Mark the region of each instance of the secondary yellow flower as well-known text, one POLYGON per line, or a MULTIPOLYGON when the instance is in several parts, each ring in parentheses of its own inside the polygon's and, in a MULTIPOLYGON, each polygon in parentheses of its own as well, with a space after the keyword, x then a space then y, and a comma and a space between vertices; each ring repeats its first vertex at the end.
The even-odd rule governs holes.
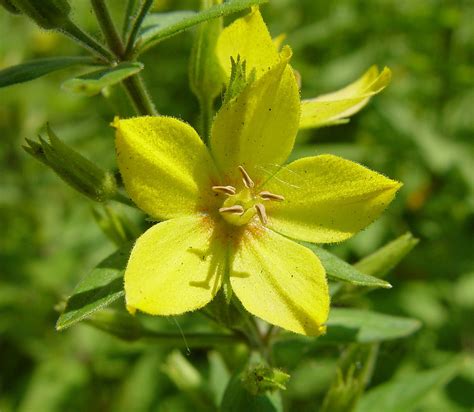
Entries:
POLYGON ((315 335, 324 332, 329 309, 329 297, 325 271, 317 257, 308 249, 288 238, 318 243, 338 242, 348 238, 372 222, 392 200, 400 184, 355 163, 330 155, 310 157, 283 165, 293 147, 300 120, 300 100, 298 86, 289 62, 291 51, 285 46, 272 67, 243 89, 239 95, 224 104, 213 121, 209 150, 191 126, 177 119, 169 117, 139 117, 115 121, 118 165, 127 191, 136 204, 147 213, 161 222, 146 231, 137 241, 132 251, 125 273, 125 291, 127 308, 132 312, 137 310, 156 315, 175 315, 201 308, 211 301, 224 282, 228 282, 245 309, 268 322, 297 333, 315 335))
MULTIPOLYGON (((301 120, 298 128, 311 128, 334 125, 349 122, 348 118, 362 109, 369 101, 371 97, 380 92, 388 85, 391 79, 391 71, 386 66, 380 73, 376 66, 372 66, 356 81, 337 91, 319 96, 315 98, 303 100, 301 104, 301 120)), ((236 20, 222 31, 217 43, 216 52, 221 65, 228 77, 230 76, 231 66, 229 55, 234 59, 238 56, 247 61, 247 68, 255 68, 257 78, 265 73, 278 59, 278 48, 283 39, 281 35, 272 41, 272 39, 257 7, 253 7, 251 13, 236 20)))

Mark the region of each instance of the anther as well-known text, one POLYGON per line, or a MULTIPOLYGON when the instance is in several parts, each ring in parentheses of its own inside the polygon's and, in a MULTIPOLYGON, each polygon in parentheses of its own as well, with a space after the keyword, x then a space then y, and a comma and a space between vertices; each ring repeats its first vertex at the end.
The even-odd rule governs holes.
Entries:
POLYGON ((260 203, 255 205, 255 210, 256 208, 257 213, 262 224, 265 225, 268 223, 267 215, 266 214, 266 210, 263 204, 260 203))
POLYGON ((285 200, 284 196, 272 193, 268 191, 263 191, 259 193, 258 196, 264 200, 283 201, 285 200))
POLYGON ((238 166, 238 168, 240 172, 242 175, 244 185, 248 188, 253 188, 255 184, 246 171, 242 166, 238 166))
POLYGON ((212 186, 212 190, 218 193, 220 193, 230 195, 235 195, 236 193, 236 189, 232 186, 228 185, 230 186, 212 186))
POLYGON ((242 215, 244 212, 244 208, 240 205, 234 205, 234 206, 218 208, 220 213, 225 213, 242 215))

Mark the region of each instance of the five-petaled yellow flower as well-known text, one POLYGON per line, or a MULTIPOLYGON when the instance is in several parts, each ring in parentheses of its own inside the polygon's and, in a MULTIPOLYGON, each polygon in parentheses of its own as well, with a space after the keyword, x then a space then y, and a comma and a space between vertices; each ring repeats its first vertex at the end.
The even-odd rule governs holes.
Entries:
POLYGON ((224 104, 215 117, 211 132, 209 150, 191 126, 177 119, 165 116, 118 119, 114 122, 118 163, 126 190, 137 205, 152 217, 160 221, 138 239, 132 251, 125 273, 126 305, 131 312, 137 310, 156 315, 175 315, 201 308, 212 300, 224 282, 230 283, 233 291, 247 311, 268 322, 297 333, 314 336, 324 332, 329 310, 329 295, 325 271, 317 257, 308 249, 290 239, 318 243, 338 242, 348 238, 368 225, 383 211, 393 198, 400 184, 353 162, 331 155, 322 155, 300 159, 285 165, 286 160, 291 152, 300 123, 301 107, 298 85, 289 62, 291 51, 286 46, 272 63, 236 97, 224 104))

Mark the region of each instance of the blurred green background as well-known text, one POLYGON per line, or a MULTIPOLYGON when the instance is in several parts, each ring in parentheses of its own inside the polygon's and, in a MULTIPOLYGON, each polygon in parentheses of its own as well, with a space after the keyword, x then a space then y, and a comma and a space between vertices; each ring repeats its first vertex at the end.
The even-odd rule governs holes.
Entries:
MULTIPOLYGON (((421 319, 424 328, 406 340, 382 344, 372 386, 409 373, 445 364, 462 353, 473 355, 474 343, 474 29, 474 5, 473 1, 347 0, 328 2, 309 0, 273 0, 261 10, 274 36, 284 31, 294 52, 293 66, 302 74, 302 97, 310 97, 339 88, 358 77, 373 63, 393 69, 392 85, 346 125, 300 133, 295 157, 319 153, 333 153, 364 164, 404 183, 399 196, 382 218, 351 240, 331 249, 352 263, 408 230, 421 240, 415 249, 388 277, 394 288, 372 292, 357 304, 386 313, 421 319)), ((34 138, 48 120, 61 138, 103 167, 114 167, 113 130, 108 126, 116 110, 102 97, 85 98, 63 92, 58 85, 79 72, 66 69, 33 82, 0 89, 0 411, 173 411, 199 407, 199 391, 186 389, 181 395, 167 364, 169 350, 152 345, 124 343, 84 324, 58 334, 54 329, 58 304, 71 292, 77 281, 114 248, 94 222, 90 203, 21 149, 25 138, 34 138)), ((143 56, 145 78, 160 112, 182 118, 193 124, 197 119, 197 103, 188 86, 187 70, 193 32, 186 32, 159 45, 143 56)), ((38 57, 83 54, 71 42, 57 34, 42 31, 24 17, 13 17, 0 9, 0 68, 38 57)), ((314 410, 335 369, 335 353, 315 354, 297 364, 286 395, 302 410, 314 410)), ((474 368, 471 363, 443 388, 436 388, 413 409, 419 411, 466 411, 474 407, 474 368)), ((206 377, 227 376, 217 353, 193 350, 187 357, 206 377)), ((74 21, 100 37, 88 2, 74 2, 74 21)), ((198 1, 160 1, 155 10, 198 9, 198 1)), ((110 2, 121 22, 125 1, 110 2)), ((167 320, 168 327, 176 331, 177 325, 167 320)), ((193 321, 179 317, 180 324, 193 321)))

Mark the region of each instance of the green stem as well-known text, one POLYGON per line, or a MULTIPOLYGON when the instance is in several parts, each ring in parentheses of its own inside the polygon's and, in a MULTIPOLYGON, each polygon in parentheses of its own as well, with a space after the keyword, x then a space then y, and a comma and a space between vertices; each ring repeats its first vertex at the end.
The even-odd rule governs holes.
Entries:
POLYGON ((145 0, 142 4, 139 12, 134 22, 128 38, 125 50, 125 56, 130 56, 133 54, 135 41, 143 21, 154 2, 154 0, 145 0))
POLYGON ((210 137, 211 127, 213 118, 214 110, 214 100, 208 96, 200 96, 199 101, 200 112, 199 119, 199 131, 202 138, 205 143, 207 143, 210 137))
POLYGON ((122 38, 126 39, 131 29, 132 23, 134 20, 133 16, 135 15, 135 11, 137 3, 138 0, 128 0, 127 2, 127 6, 125 11, 122 32, 122 38))
POLYGON ((110 48, 115 54, 117 57, 122 58, 124 53, 124 46, 117 30, 106 5, 104 0, 91 0, 91 2, 93 9, 106 40, 110 48))
POLYGON ((118 192, 109 200, 112 200, 130 207, 136 208, 136 205, 127 197, 121 193, 119 192, 118 192))
POLYGON ((116 59, 113 54, 92 37, 81 29, 71 21, 69 19, 66 24, 60 29, 63 33, 75 41, 80 45, 95 55, 103 62, 108 64, 116 59))
MULTIPOLYGON (((124 46, 122 41, 114 24, 104 0, 91 0, 94 12, 104 35, 109 46, 114 52, 118 61, 124 61, 124 46)), ((143 115, 156 115, 158 114, 141 78, 137 74, 122 81, 123 84, 138 114, 143 115)))
POLYGON ((240 336, 227 334, 209 333, 184 333, 183 335, 171 333, 163 333, 150 331, 146 331, 143 337, 144 339, 153 341, 162 344, 168 344, 174 346, 197 348, 223 344, 233 344, 241 342, 244 342, 240 336))
POLYGON ((123 80, 122 82, 138 114, 143 115, 159 115, 148 93, 140 76, 137 74, 135 75, 123 80))

